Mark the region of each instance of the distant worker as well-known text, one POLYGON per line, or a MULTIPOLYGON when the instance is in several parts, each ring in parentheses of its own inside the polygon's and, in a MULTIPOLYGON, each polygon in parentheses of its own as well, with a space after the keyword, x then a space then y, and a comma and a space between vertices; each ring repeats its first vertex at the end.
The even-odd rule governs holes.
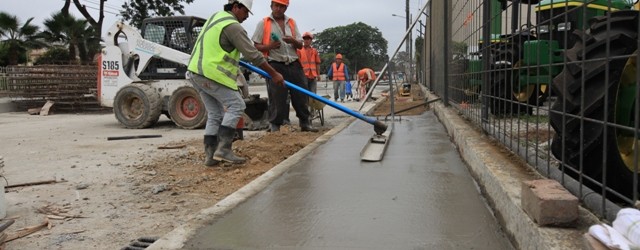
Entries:
POLYGON ((205 166, 215 166, 220 160, 236 164, 244 163, 246 159, 235 155, 232 150, 232 143, 236 132, 235 128, 245 109, 245 104, 238 90, 237 79, 242 77, 239 67, 240 54, 244 55, 247 60, 263 69, 272 76, 272 80, 276 85, 283 86, 284 82, 282 75, 269 65, 262 55, 253 45, 244 29, 240 24, 247 19, 251 10, 253 0, 231 0, 223 6, 224 11, 217 12, 210 17, 204 25, 205 29, 200 33, 193 49, 188 67, 191 83, 198 91, 206 109, 208 117, 205 129, 204 141, 206 157, 205 166))
MULTIPOLYGON (((270 16, 263 18, 257 25, 254 33, 252 39, 257 49, 261 51, 267 59, 270 65, 283 75, 285 79, 291 83, 308 90, 305 80, 304 73, 296 51, 303 47, 302 37, 294 20, 284 14, 287 9, 289 4, 289 0, 272 0, 270 7, 272 11, 270 16)), ((318 132, 318 129, 312 127, 310 123, 310 112, 308 106, 308 97, 299 91, 289 90, 286 86, 275 84, 271 81, 267 81, 267 88, 269 103, 269 112, 270 130, 273 132, 279 131, 285 120, 288 118, 290 106, 287 102, 287 98, 290 97, 291 103, 299 120, 301 131, 318 132)))
POLYGON ((375 73, 372 69, 368 68, 364 68, 359 71, 357 75, 358 79, 358 92, 359 94, 358 101, 363 100, 364 100, 371 87, 371 86, 376 79, 376 77, 375 73))
POLYGON ((319 79, 320 59, 319 54, 316 48, 311 47, 313 36, 310 32, 306 32, 302 35, 303 39, 303 47, 297 50, 298 57, 300 58, 304 72, 307 82, 308 90, 314 93, 318 92, 317 91, 317 82, 319 79))
POLYGON ((333 80, 334 84, 334 99, 337 103, 339 97, 341 102, 344 102, 345 94, 345 84, 349 79, 348 67, 343 63, 342 59, 343 59, 342 55, 338 53, 336 56, 334 61, 329 68, 327 75, 329 79, 333 80))

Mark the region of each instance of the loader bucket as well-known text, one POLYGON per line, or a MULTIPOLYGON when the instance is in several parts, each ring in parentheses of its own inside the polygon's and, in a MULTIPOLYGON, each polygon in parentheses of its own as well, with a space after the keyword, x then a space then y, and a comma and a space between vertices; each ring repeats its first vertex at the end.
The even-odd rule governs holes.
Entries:
POLYGON ((246 106, 244 113, 244 129, 253 131, 256 130, 263 130, 269 128, 268 113, 268 98, 260 98, 260 94, 254 94, 256 95, 251 95, 247 98, 244 99, 246 106))

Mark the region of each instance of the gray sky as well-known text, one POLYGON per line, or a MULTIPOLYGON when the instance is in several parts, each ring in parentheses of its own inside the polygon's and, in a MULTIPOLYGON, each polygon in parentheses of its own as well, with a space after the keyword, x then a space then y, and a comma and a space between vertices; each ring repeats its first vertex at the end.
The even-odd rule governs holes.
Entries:
MULTIPOLYGON (((388 55, 392 54, 400 43, 405 31, 405 19, 391 15, 395 14, 405 16, 405 1, 396 0, 291 0, 289 8, 285 14, 295 19, 301 31, 312 31, 316 33, 331 27, 348 25, 357 22, 362 22, 370 26, 378 28, 382 33, 383 37, 388 41, 388 55)), ((63 6, 63 0, 1 0, 0 10, 18 16, 21 22, 25 22, 29 17, 34 17, 33 23, 42 27, 42 22, 63 6)), ((227 0, 197 0, 185 7, 185 14, 207 18, 213 13, 222 9, 227 0)), ((242 24, 251 37, 258 21, 262 18, 270 14, 270 0, 254 0, 252 11, 255 14, 251 16, 242 24)), ((125 0, 108 0, 106 4, 106 10, 104 24, 103 31, 107 29, 119 18, 116 14, 125 0)), ((410 12, 415 17, 426 2, 426 0, 410 0, 410 12)), ((97 11, 90 8, 98 8, 98 0, 81 0, 90 10, 93 17, 97 18, 97 11)), ((72 5, 75 17, 82 17, 76 10, 72 5)), ((417 37, 417 32, 413 32, 413 38, 417 37)), ((399 51, 404 51, 404 44, 399 51)))

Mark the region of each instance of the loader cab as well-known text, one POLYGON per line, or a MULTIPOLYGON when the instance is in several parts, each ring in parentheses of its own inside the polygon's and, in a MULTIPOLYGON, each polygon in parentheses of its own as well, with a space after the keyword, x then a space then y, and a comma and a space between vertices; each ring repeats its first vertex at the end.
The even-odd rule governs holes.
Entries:
MULTIPOLYGON (((143 39, 177 50, 190 54, 201 30, 207 20, 198 17, 190 16, 171 16, 169 17, 160 17, 148 18, 143 21, 141 28, 143 39)), ((139 77, 144 80, 163 79, 184 79, 187 67, 176 63, 154 57, 149 63, 148 67, 141 73, 139 77)))
POLYGON ((537 15, 537 27, 536 31, 540 40, 556 40, 561 49, 567 49, 573 47, 576 41, 577 37, 572 35, 573 31, 577 29, 582 30, 588 29, 590 19, 597 16, 604 16, 610 11, 615 11, 625 9, 631 9, 631 3, 627 0, 602 0, 590 1, 585 8, 583 1, 569 1, 543 0, 535 8, 537 15))

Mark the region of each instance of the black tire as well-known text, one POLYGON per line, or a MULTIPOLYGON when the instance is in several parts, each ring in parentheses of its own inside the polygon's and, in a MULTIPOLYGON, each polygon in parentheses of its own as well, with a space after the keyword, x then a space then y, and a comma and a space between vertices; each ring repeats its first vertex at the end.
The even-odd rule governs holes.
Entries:
POLYGON ((207 119, 207 111, 203 103, 197 90, 189 86, 184 86, 175 90, 172 94, 169 100, 168 109, 169 116, 177 126, 186 129, 198 129, 205 126, 207 119))
MULTIPOLYGON (((590 30, 586 32, 577 31, 573 33, 578 36, 575 46, 565 52, 567 65, 559 75, 554 78, 552 89, 559 99, 553 104, 550 116, 550 122, 556 132, 551 148, 554 156, 568 164, 573 169, 563 168, 568 175, 576 176, 582 162, 582 172, 597 182, 593 182, 585 180, 586 185, 595 190, 602 191, 598 182, 603 182, 603 150, 606 154, 606 185, 630 199, 633 193, 633 173, 623 161, 618 144, 620 142, 617 136, 626 136, 610 124, 606 126, 601 122, 606 115, 607 122, 614 124, 623 122, 616 119, 619 84, 628 58, 636 56, 638 33, 638 11, 619 11, 611 13, 611 18, 599 17, 591 20, 590 30), (581 119, 570 116, 563 116, 563 112, 580 117, 597 120, 598 122, 582 120, 585 129, 581 130, 581 119), (608 92, 608 102, 604 99, 608 92)), ((638 111, 634 109, 628 115, 633 118, 638 111)), ((619 200, 609 195, 610 199, 619 200)))
POLYGON ((524 103, 519 103, 514 95, 518 81, 518 76, 519 72, 516 67, 521 57, 517 46, 509 45, 504 45, 493 51, 491 60, 492 64, 492 81, 490 87, 491 100, 490 103, 490 110, 493 115, 500 116, 517 115, 523 112, 526 113, 530 113, 531 109, 524 103))
POLYGON ((151 87, 144 84, 134 83, 121 88, 117 93, 115 97, 113 110, 117 120, 127 128, 138 129, 147 128, 155 124, 158 120, 161 113, 162 105, 160 95, 151 87))

